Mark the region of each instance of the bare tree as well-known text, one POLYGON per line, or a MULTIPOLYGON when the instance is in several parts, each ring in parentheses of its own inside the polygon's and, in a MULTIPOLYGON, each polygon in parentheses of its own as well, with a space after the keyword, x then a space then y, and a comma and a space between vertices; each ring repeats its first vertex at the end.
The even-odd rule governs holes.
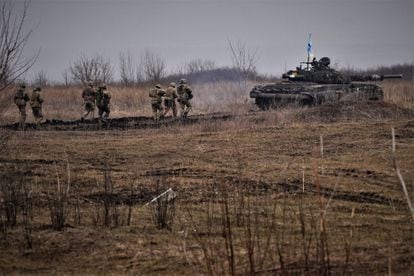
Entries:
POLYGON ((149 50, 146 50, 141 59, 141 64, 143 72, 144 75, 147 81, 157 82, 158 81, 164 77, 165 77, 166 73, 166 67, 164 59, 158 54, 153 52, 149 50))
POLYGON ((127 52, 120 52, 119 57, 120 75, 122 83, 126 86, 129 86, 134 84, 135 83, 135 79, 137 76, 137 67, 131 54, 128 50, 127 52))
POLYGON ((246 43, 239 40, 235 43, 228 39, 228 44, 231 55, 233 65, 243 79, 246 80, 250 75, 255 73, 256 69, 256 65, 259 59, 258 54, 258 49, 252 49, 247 46, 246 43))
POLYGON ((67 87, 71 85, 71 80, 70 73, 69 69, 65 69, 62 74, 63 82, 63 84, 67 87))
POLYGON ((105 60, 101 55, 97 54, 95 57, 89 58, 83 55, 75 62, 71 65, 70 70, 73 80, 80 83, 85 84, 89 81, 93 81, 95 84, 102 83, 107 83, 111 81, 113 74, 111 65, 109 60, 105 60))
POLYGON ((36 86, 43 87, 47 85, 48 83, 47 76, 45 72, 46 71, 40 70, 35 76, 33 81, 33 85, 36 86))
POLYGON ((6 89, 17 80, 21 78, 33 65, 37 59, 39 52, 29 57, 24 57, 25 47, 33 30, 24 31, 28 8, 27 2, 23 2, 23 7, 18 14, 11 0, 0 0, 0 91, 2 95, 0 95, 0 116, 3 114, 11 102, 13 95, 12 89, 6 89))
POLYGON ((199 59, 195 59, 190 61, 185 64, 185 72, 188 74, 198 73, 207 71, 212 70, 216 68, 214 61, 208 60, 199 59))
POLYGON ((29 70, 33 65, 37 59, 38 53, 32 56, 26 58, 23 54, 26 44, 33 30, 24 31, 24 27, 27 16, 28 6, 26 0, 23 4, 23 8, 20 14, 15 13, 15 8, 13 5, 11 0, 0 0, 0 91, 2 91, 29 70))
POLYGON ((147 78, 145 73, 144 68, 143 62, 142 59, 138 65, 137 64, 136 73, 136 83, 141 83, 145 82, 147 78))

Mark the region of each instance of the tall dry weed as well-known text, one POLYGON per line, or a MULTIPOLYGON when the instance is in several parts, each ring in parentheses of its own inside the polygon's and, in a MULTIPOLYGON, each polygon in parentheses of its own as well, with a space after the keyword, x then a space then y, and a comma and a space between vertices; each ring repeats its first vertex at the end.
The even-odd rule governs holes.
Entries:
POLYGON ((401 107, 407 108, 414 109, 414 83, 405 81, 389 81, 382 84, 383 89, 384 93, 384 101, 386 102, 395 104, 401 107))

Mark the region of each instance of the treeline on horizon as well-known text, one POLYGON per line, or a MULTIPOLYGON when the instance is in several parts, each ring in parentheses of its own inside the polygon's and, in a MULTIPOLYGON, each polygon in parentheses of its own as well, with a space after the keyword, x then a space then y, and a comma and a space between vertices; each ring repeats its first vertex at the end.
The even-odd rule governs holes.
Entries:
MULTIPOLYGON (((202 71, 183 74, 170 74, 163 79, 164 82, 176 81, 177 79, 184 78, 196 83, 203 83, 225 81, 234 81, 246 80, 260 82, 268 82, 280 80, 281 76, 262 74, 258 73, 255 69, 242 75, 237 68, 225 67, 217 68, 202 71)), ((371 75, 375 74, 379 75, 396 74, 402 74, 402 80, 413 81, 414 73, 414 64, 405 63, 403 64, 398 64, 387 66, 379 66, 374 68, 362 69, 340 69, 339 71, 344 74, 350 74, 371 75)))
MULTIPOLYGON (((148 86, 156 83, 168 84, 172 82, 176 82, 183 78, 192 83, 203 84, 213 82, 238 82, 242 81, 265 82, 274 82, 280 80, 281 76, 263 74, 259 73, 254 69, 246 72, 240 72, 239 68, 227 67, 215 67, 206 69, 194 70, 190 72, 176 72, 167 74, 156 81, 152 80, 137 80, 129 83, 121 80, 123 79, 115 80, 112 79, 107 83, 114 86, 148 86)), ((410 81, 414 81, 414 68, 413 64, 405 63, 386 66, 379 66, 374 68, 362 69, 348 69, 342 68, 338 70, 345 75, 353 75, 357 74, 362 75, 369 75, 376 74, 380 75, 393 74, 403 74, 403 80, 410 81)), ((50 86, 65 86, 82 85, 81 82, 72 81, 67 83, 61 82, 49 82, 44 75, 42 79, 35 79, 32 83, 33 85, 50 86)))

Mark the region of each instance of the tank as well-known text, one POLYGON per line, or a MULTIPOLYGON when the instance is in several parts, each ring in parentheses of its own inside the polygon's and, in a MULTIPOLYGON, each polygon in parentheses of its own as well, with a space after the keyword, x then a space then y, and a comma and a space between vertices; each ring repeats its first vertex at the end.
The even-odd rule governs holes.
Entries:
POLYGON ((356 75, 346 76, 338 71, 330 67, 330 59, 327 57, 322 57, 319 61, 314 58, 311 62, 301 62, 300 66, 283 74, 281 82, 276 83, 256 85, 250 92, 250 97, 255 99, 255 103, 263 110, 285 105, 291 103, 296 103, 302 105, 317 105, 325 103, 351 102, 374 101, 379 101, 383 100, 383 90, 376 82, 388 79, 402 78, 402 74, 388 75, 356 75))

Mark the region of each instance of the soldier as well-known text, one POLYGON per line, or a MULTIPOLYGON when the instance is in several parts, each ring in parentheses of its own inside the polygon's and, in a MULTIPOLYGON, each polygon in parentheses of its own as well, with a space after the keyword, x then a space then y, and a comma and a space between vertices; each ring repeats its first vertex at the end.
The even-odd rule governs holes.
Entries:
POLYGON ((96 104, 98 108, 99 116, 100 119, 104 121, 109 117, 110 111, 110 104, 111 96, 105 84, 103 84, 98 87, 98 89, 96 93, 96 104))
POLYGON ((181 112, 180 113, 181 117, 186 118, 189 112, 192 108, 190 101, 193 97, 192 91, 190 87, 186 85, 186 80, 181 78, 180 83, 180 84, 177 89, 178 98, 178 102, 180 103, 181 112))
POLYGON ((166 116, 170 109, 171 108, 173 112, 173 116, 176 117, 177 113, 176 104, 175 100, 178 96, 177 97, 176 83, 174 82, 173 81, 167 89, 166 88, 164 99, 164 105, 165 107, 164 116, 166 116))
POLYGON ((26 86, 25 84, 21 84, 17 90, 14 97, 14 102, 17 106, 18 107, 20 116, 19 125, 22 128, 24 128, 26 117, 26 109, 25 111, 27 101, 29 100, 29 96, 28 95, 25 91, 26 86))
POLYGON ((82 95, 83 101, 84 99, 85 112, 81 118, 81 120, 84 120, 91 112, 91 116, 93 119, 93 113, 95 109, 95 97, 96 93, 93 89, 93 82, 89 81, 88 84, 88 86, 83 90, 82 95))
POLYGON ((41 88, 40 87, 36 87, 33 91, 30 98, 30 104, 32 109, 33 115, 35 119, 36 124, 39 125, 41 122, 43 118, 42 112, 42 108, 43 98, 40 92, 41 92, 41 88))
POLYGON ((313 59, 311 63, 312 66, 315 70, 318 69, 319 65, 317 60, 316 57, 313 57, 313 59))
POLYGON ((165 94, 165 91, 161 89, 161 85, 159 84, 158 83, 155 87, 155 89, 151 89, 149 93, 149 97, 151 97, 151 103, 154 119, 154 120, 158 121, 159 118, 163 116, 162 99, 162 98, 165 94))

